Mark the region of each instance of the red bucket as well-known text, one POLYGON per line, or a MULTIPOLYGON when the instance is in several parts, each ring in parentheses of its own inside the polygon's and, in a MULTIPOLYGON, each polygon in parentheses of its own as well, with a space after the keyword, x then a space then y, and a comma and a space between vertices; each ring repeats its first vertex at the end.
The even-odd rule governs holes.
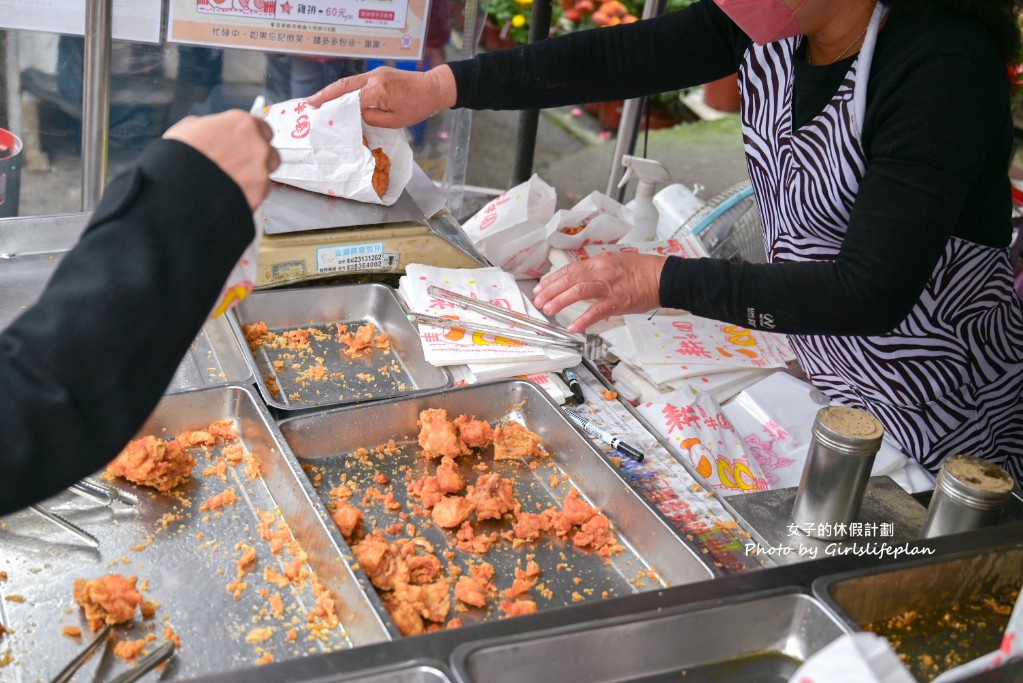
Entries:
POLYGON ((18 216, 21 167, 23 145, 21 140, 10 131, 0 128, 0 218, 18 216))

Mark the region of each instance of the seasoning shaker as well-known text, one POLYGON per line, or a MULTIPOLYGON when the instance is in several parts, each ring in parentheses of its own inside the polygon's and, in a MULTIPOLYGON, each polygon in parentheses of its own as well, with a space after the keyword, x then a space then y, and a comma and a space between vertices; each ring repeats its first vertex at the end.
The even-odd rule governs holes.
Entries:
POLYGON ((1014 488, 1014 481, 1010 474, 990 461, 968 455, 954 455, 945 459, 937 476, 935 489, 928 508, 928 515, 921 531, 921 538, 928 538, 971 530, 991 525, 999 520, 1014 488))
POLYGON ((819 410, 813 425, 811 442, 793 507, 792 519, 798 528, 809 536, 825 540, 840 540, 848 535, 849 525, 857 519, 870 475, 875 456, 881 445, 885 430, 879 420, 867 413, 857 409, 841 406, 829 406, 819 410))

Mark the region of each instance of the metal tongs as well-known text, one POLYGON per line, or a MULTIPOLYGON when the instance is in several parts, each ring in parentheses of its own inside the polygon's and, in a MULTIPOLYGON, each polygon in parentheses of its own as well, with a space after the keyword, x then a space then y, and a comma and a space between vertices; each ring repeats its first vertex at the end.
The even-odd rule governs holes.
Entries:
MULTIPOLYGON (((137 497, 91 478, 86 478, 76 483, 71 485, 68 490, 82 497, 99 504, 108 507, 117 501, 129 506, 135 506, 140 503, 137 497)), ((99 549, 99 542, 95 537, 63 517, 37 504, 32 504, 29 509, 59 527, 73 534, 94 549, 99 549)))
POLYGON ((605 354, 604 342, 599 336, 573 334, 562 328, 517 312, 482 301, 469 298, 436 286, 429 286, 427 291, 432 297, 458 305, 521 329, 516 330, 416 313, 409 313, 409 321, 450 329, 460 329, 472 332, 479 332, 522 342, 531 346, 564 349, 577 352, 587 359, 600 359, 605 354))
MULTIPOLYGON (((172 641, 168 641, 139 661, 137 665, 113 679, 109 683, 133 683, 153 669, 169 659, 175 652, 175 646, 172 641)), ((56 677, 52 679, 51 683, 66 683, 71 680, 80 668, 91 656, 95 651, 106 645, 111 629, 111 625, 107 624, 100 630, 96 636, 56 677)))

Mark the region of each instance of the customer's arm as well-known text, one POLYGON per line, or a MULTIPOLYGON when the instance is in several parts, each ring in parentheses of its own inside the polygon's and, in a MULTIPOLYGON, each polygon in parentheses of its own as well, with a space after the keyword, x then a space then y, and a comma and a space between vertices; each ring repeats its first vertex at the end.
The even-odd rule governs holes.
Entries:
POLYGON ((252 209, 266 194, 268 172, 276 163, 276 155, 266 145, 265 125, 240 112, 229 112, 214 122, 232 129, 252 126, 252 130, 231 132, 235 144, 242 143, 249 148, 227 150, 228 135, 216 133, 206 119, 192 119, 176 140, 160 140, 146 148, 135 167, 114 179, 79 242, 63 259, 39 301, 0 335, 0 513, 17 509, 52 494, 108 463, 141 426, 166 388, 176 368, 211 309, 230 270, 253 237, 252 209), (200 145, 209 156, 189 145, 200 145))

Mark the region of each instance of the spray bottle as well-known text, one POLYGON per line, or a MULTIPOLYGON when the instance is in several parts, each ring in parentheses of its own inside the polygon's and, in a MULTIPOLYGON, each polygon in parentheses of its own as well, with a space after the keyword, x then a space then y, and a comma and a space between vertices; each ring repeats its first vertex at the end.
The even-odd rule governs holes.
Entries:
POLYGON ((622 188, 628 181, 633 173, 637 176, 638 184, 634 199, 626 205, 632 212, 634 228, 620 239, 618 243, 633 244, 655 240, 659 214, 653 202, 653 198, 658 183, 671 181, 670 174, 660 162, 630 155, 623 155, 622 163, 627 169, 619 185, 622 188))

